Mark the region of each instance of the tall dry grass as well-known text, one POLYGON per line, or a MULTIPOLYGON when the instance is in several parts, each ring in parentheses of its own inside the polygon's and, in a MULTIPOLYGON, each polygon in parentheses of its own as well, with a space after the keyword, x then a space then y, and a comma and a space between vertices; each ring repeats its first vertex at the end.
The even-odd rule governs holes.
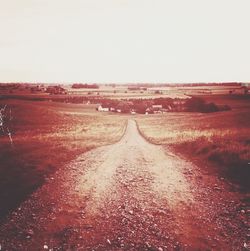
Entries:
POLYGON ((10 125, 14 144, 12 148, 8 138, 5 134, 0 136, 0 199, 1 203, 0 212, 0 219, 4 217, 10 210, 14 208, 24 199, 37 188, 43 184, 57 169, 64 168, 65 164, 73 159, 78 155, 95 147, 116 142, 122 136, 126 122, 125 118, 121 116, 117 117, 111 114, 100 113, 96 112, 93 106, 65 104, 61 103, 10 100, 8 101, 1 101, 0 105, 7 104, 12 108, 13 119, 10 125))
POLYGON ((174 147, 176 150, 186 154, 191 157, 200 158, 214 163, 219 167, 218 171, 221 172, 232 180, 238 182, 243 189, 250 189, 250 109, 233 109, 235 110, 210 114, 186 113, 170 113, 161 115, 139 116, 137 120, 141 133, 150 141, 154 143, 166 145, 174 147))

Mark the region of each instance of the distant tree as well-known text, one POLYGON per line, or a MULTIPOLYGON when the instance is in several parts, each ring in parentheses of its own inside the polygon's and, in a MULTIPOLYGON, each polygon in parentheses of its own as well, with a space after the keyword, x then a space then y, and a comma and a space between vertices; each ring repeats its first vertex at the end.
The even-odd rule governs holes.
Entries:
POLYGON ((200 112, 204 109, 205 103, 205 101, 201 98, 197 97, 193 97, 187 100, 185 106, 186 104, 186 110, 192 112, 200 112))
POLYGON ((154 100, 154 104, 157 105, 162 105, 163 108, 168 108, 170 104, 171 106, 173 103, 173 99, 169 98, 157 98, 155 99, 154 100))
POLYGON ((133 106, 133 103, 128 101, 122 101, 117 105, 117 109, 119 109, 124 113, 129 113, 133 106))
POLYGON ((221 111, 227 111, 231 110, 231 107, 227 105, 220 105, 222 106, 218 106, 220 112, 221 111))
POLYGON ((149 106, 148 102, 144 101, 139 100, 141 101, 134 103, 134 108, 136 112, 141 114, 145 114, 146 111, 149 106))
POLYGON ((186 110, 190 112, 199 112, 206 113, 222 111, 226 111, 231 109, 228 105, 219 106, 214 103, 206 103, 202 98, 196 97, 192 97, 192 98, 187 100, 185 106, 186 106, 186 110))
POLYGON ((219 107, 213 103, 207 103, 209 104, 205 104, 202 108, 201 112, 208 113, 212 112, 216 112, 219 111, 219 107))

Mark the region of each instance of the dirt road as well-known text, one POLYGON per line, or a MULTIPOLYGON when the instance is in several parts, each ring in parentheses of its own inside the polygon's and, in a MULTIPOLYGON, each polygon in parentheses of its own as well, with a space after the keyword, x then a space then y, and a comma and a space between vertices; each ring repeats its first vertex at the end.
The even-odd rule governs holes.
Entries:
POLYGON ((73 162, 61 169, 11 215, 1 227, 0 232, 0 250, 159 250, 241 250, 247 246, 246 232, 247 226, 242 227, 243 222, 248 223, 246 216, 241 214, 239 201, 235 193, 228 191, 228 186, 218 177, 201 173, 197 167, 160 146, 148 143, 139 133, 135 121, 129 120, 124 136, 118 143, 93 150, 82 155, 73 162))

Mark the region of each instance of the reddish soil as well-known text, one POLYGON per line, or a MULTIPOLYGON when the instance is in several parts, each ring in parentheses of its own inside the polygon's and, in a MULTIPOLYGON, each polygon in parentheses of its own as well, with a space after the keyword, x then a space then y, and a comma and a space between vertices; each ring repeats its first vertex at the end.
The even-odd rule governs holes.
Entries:
POLYGON ((118 143, 98 148, 81 155, 68 165, 60 169, 38 190, 15 211, 6 220, 0 228, 0 250, 126 250, 241 250, 249 248, 250 226, 248 201, 242 202, 238 193, 230 190, 230 186, 223 180, 214 175, 201 172, 197 166, 177 156, 167 149, 148 143, 138 132, 135 122, 130 120, 123 138, 118 143))

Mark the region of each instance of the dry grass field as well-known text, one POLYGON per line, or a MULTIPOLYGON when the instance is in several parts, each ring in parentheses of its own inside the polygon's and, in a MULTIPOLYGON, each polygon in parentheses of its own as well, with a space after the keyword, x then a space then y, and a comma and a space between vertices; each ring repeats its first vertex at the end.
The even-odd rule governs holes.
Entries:
POLYGON ((152 87, 154 86, 149 86, 144 89, 136 90, 132 90, 128 88, 131 85, 127 84, 122 84, 120 85, 110 86, 104 85, 100 85, 98 89, 87 89, 83 88, 79 89, 74 89, 70 86, 66 86, 67 91, 71 95, 82 95, 91 97, 92 96, 96 96, 114 99, 123 99, 136 98, 140 99, 153 98, 165 97, 166 98, 186 98, 186 95, 195 95, 200 94, 198 95, 214 94, 218 95, 219 94, 223 95, 228 94, 230 90, 240 91, 240 86, 236 85, 231 85, 208 86, 204 85, 200 86, 177 86, 179 85, 173 86, 158 86, 152 87))
POLYGON ((95 112, 94 106, 78 105, 67 104, 51 102, 38 102, 15 100, 7 100, 0 103, 1 108, 6 103, 12 110, 13 119, 10 125, 14 144, 12 148, 7 135, 1 135, 0 140, 0 200, 5 202, 1 203, 0 212, 0 220, 10 209, 14 208, 31 193, 45 182, 55 170, 63 166, 80 154, 95 147, 116 142, 122 136, 126 121, 122 116, 116 117, 103 113, 99 113, 95 112))
MULTIPOLYGON (((166 86, 159 84, 154 85, 150 84, 139 85, 133 84, 121 84, 111 85, 99 84, 97 88, 72 88, 72 85, 60 85, 66 90, 67 94, 59 94, 59 93, 55 95, 47 93, 44 91, 32 91, 31 88, 35 88, 36 84, 29 84, 26 89, 21 84, 19 89, 0 89, 0 95, 12 97, 17 98, 21 97, 25 99, 43 99, 47 100, 52 98, 55 99, 59 98, 76 97, 99 98, 122 99, 127 99, 134 98, 143 99, 164 97, 167 98, 185 98, 189 95, 217 95, 215 96, 228 94, 230 91, 234 94, 243 94, 243 90, 241 86, 235 83, 234 85, 221 84, 219 85, 199 85, 195 86, 185 85, 181 85, 166 86)), ((44 85, 47 87, 49 85, 44 85)))
POLYGON ((0 135, 0 249, 5 250, 132 250, 240 250, 250 246, 249 196, 250 186, 250 112, 249 95, 202 95, 206 102, 213 102, 219 105, 229 105, 232 110, 209 113, 187 112, 170 112, 150 114, 139 114, 111 112, 97 112, 93 104, 77 104, 43 101, 5 99, 0 102, 1 108, 5 105, 12 110, 12 120, 6 122, 12 132, 13 146, 5 133, 0 135))
POLYGON ((207 100, 218 102, 219 99, 222 104, 229 104, 233 109, 230 111, 208 114, 190 113, 171 113, 159 115, 138 116, 137 120, 141 133, 150 141, 157 144, 161 144, 172 147, 176 150, 184 154, 190 159, 202 160, 214 164, 218 167, 217 171, 227 177, 241 185, 241 188, 249 190, 250 186, 250 173, 249 169, 250 161, 250 101, 246 99, 231 99, 227 97, 226 99, 207 97, 207 100))

